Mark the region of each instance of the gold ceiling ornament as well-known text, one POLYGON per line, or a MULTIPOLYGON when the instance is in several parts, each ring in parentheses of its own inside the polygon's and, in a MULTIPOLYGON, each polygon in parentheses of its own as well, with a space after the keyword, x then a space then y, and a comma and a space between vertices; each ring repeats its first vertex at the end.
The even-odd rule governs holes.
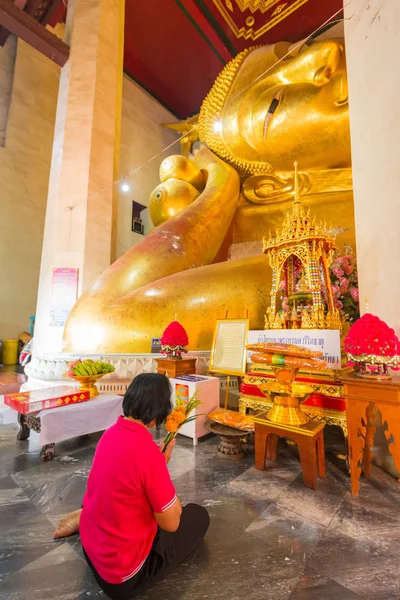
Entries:
POLYGON ((280 2, 280 0, 234 0, 240 10, 243 12, 249 9, 253 13, 259 11, 262 13, 264 13, 269 9, 280 2))
POLYGON ((303 208, 300 199, 297 162, 295 162, 294 200, 291 209, 286 214, 281 228, 276 231, 275 235, 263 240, 263 251, 269 258, 272 274, 271 301, 265 316, 265 329, 341 329, 340 312, 335 308, 329 270, 335 249, 335 237, 326 223, 319 223, 311 216, 310 211, 303 208), (277 306, 278 294, 281 287, 281 281, 285 281, 285 288, 289 306, 286 310, 277 306), (300 278, 296 281, 296 274, 300 269, 300 278))
MULTIPOLYGON (((259 29, 248 28, 245 26, 239 26, 235 21, 232 15, 227 9, 231 1, 227 4, 226 0, 213 0, 214 4, 237 39, 243 38, 246 40, 250 39, 255 41, 264 35, 268 31, 277 25, 310 0, 296 0, 292 3, 283 3, 281 11, 275 10, 270 18, 265 18, 261 19, 262 25, 259 29)), ((253 13, 258 11, 264 14, 269 9, 279 3, 279 0, 234 0, 241 11, 249 10, 253 13)), ((231 8, 228 9, 233 12, 231 8)))
POLYGON ((202 142, 220 158, 224 160, 239 171, 242 177, 245 178, 251 175, 262 174, 268 174, 272 172, 272 167, 267 163, 248 162, 237 158, 234 154, 230 152, 224 143, 221 131, 216 130, 216 124, 220 121, 222 110, 226 102, 234 80, 245 59, 255 48, 251 47, 238 54, 234 59, 227 64, 217 78, 211 90, 203 102, 198 119, 198 129, 200 141, 202 142))
POLYGON ((288 3, 281 3, 283 4, 279 4, 273 12, 271 16, 273 17, 279 14, 284 10, 288 3))
POLYGON ((199 140, 199 134, 197 126, 198 118, 198 114, 183 121, 176 123, 166 124, 162 124, 162 126, 175 131, 182 136, 180 140, 181 149, 182 155, 188 158, 191 151, 194 143, 199 140))

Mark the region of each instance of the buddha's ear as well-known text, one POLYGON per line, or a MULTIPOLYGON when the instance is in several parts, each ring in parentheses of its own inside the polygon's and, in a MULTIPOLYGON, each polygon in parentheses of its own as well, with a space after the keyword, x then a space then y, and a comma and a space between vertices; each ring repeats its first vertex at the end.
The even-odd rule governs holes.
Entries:
POLYGON ((288 49, 288 57, 292 58, 297 56, 304 51, 307 47, 313 43, 309 38, 305 39, 290 45, 288 49))
POLYGON ((199 140, 199 136, 197 127, 198 119, 198 114, 185 120, 176 123, 168 124, 162 124, 162 126, 168 128, 177 132, 182 136, 180 140, 181 147, 181 151, 182 155, 188 158, 192 151, 192 147, 195 142, 199 140))
MULTIPOLYGON (((281 202, 294 197, 294 177, 292 172, 274 172, 274 173, 262 175, 254 175, 246 179, 242 187, 243 193, 247 200, 255 204, 267 204, 271 202, 281 202)), ((310 189, 310 184, 308 176, 304 173, 299 174, 299 182, 300 190, 304 193, 310 189)))

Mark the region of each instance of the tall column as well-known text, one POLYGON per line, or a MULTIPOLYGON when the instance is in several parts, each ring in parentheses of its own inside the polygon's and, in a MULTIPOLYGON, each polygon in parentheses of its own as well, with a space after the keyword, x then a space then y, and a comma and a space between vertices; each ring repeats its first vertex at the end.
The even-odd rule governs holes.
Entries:
POLYGON ((357 251, 359 274, 361 308, 365 311, 365 298, 368 298, 370 312, 383 319, 400 334, 400 269, 399 265, 400 247, 400 116, 399 108, 400 82, 398 67, 400 16, 400 1, 353 0, 345 3, 345 33, 347 64, 349 83, 349 98, 357 251))
POLYGON ((50 326, 50 316, 52 292, 52 272, 54 268, 79 268, 79 296, 110 263, 112 257, 116 215, 115 211, 117 190, 112 186, 118 172, 123 66, 124 0, 74 0, 69 7, 66 36, 71 48, 70 59, 61 72, 42 255, 36 319, 34 355, 61 351, 63 326, 50 326))

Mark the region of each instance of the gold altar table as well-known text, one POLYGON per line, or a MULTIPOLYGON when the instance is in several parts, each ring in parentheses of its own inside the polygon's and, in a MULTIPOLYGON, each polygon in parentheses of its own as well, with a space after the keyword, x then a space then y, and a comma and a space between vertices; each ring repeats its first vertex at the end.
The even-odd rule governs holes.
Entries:
MULTIPOLYGON (((347 438, 347 425, 345 403, 343 396, 343 387, 340 381, 326 378, 325 379, 320 376, 309 377, 304 376, 300 373, 296 380, 296 382, 305 384, 313 388, 314 392, 304 403, 300 408, 310 420, 328 425, 334 425, 340 427, 343 432, 346 441, 347 438)), ((272 406, 272 401, 263 394, 258 386, 276 379, 272 373, 257 371, 258 372, 250 371, 245 376, 240 386, 239 411, 245 415, 249 409, 256 412, 263 411, 268 411, 272 406)))

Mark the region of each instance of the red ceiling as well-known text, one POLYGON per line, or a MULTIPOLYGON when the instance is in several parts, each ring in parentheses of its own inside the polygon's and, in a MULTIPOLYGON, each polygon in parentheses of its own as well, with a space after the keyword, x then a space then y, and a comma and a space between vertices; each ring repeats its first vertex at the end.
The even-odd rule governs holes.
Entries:
POLYGON ((296 42, 308 36, 320 27, 335 18, 340 18, 344 0, 198 0, 196 2, 214 25, 229 46, 238 52, 252 45, 270 44, 280 41, 287 41, 296 42))
POLYGON ((331 20, 340 19, 344 0, 126 0, 124 71, 178 117, 184 119, 196 113, 219 72, 230 59, 246 47, 284 40, 294 42, 306 37, 331 20))

